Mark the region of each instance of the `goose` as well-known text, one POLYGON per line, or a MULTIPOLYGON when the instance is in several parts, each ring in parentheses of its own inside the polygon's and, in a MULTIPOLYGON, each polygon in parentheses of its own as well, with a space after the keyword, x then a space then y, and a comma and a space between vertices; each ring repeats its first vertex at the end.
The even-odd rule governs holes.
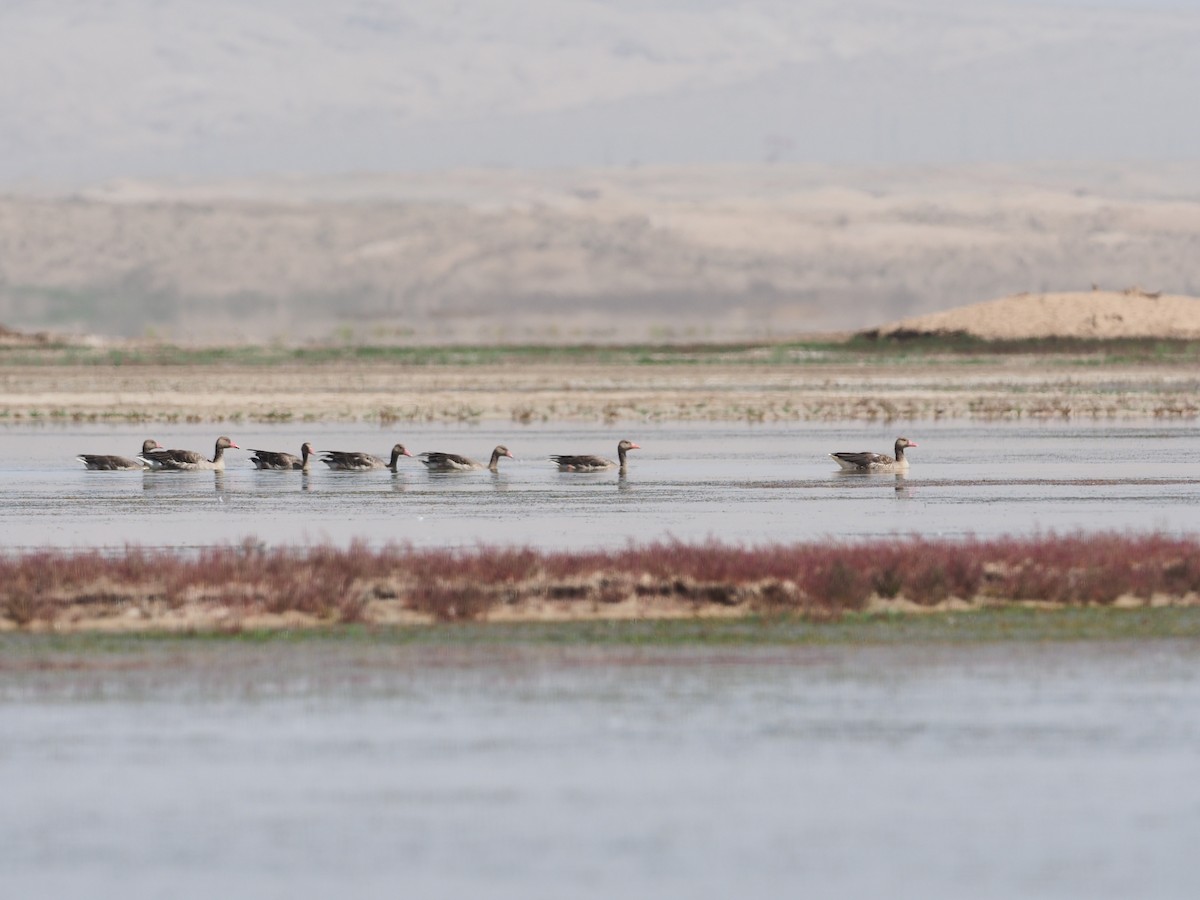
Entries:
POLYGON ((641 449, 639 445, 628 440, 621 440, 617 447, 619 463, 607 458, 591 455, 553 455, 549 458, 555 462, 561 472, 594 472, 619 467, 623 472, 627 467, 626 455, 629 450, 641 449))
POLYGON ((431 472, 451 472, 475 470, 486 468, 493 472, 497 472, 500 457, 514 458, 506 446, 498 445, 492 452, 489 462, 485 465, 480 462, 458 454, 442 452, 424 452, 419 455, 423 463, 431 472))
POLYGON ((397 473, 397 466, 400 456, 413 456, 403 445, 398 443, 392 448, 390 461, 385 462, 384 460, 364 452, 352 451, 321 451, 322 461, 332 469, 342 471, 362 471, 385 468, 397 473))
POLYGON ((184 470, 188 471, 203 470, 224 470, 224 451, 229 448, 242 449, 227 436, 221 436, 216 440, 213 458, 209 460, 200 452, 187 450, 155 448, 144 454, 140 458, 153 468, 156 464, 164 470, 184 470))
MULTIPOLYGON (((132 470, 143 470, 149 468, 159 468, 158 464, 141 458, 131 458, 115 455, 81 454, 76 457, 89 470, 104 470, 109 471, 132 470)), ((143 457, 156 449, 161 449, 161 444, 152 439, 146 439, 142 446, 141 453, 143 457)))
POLYGON ((301 457, 285 452, 250 449, 247 451, 255 454, 250 460, 258 470, 299 470, 308 471, 311 466, 311 457, 314 453, 313 445, 309 442, 305 442, 301 448, 301 457))
POLYGON ((905 448, 919 446, 904 437, 898 437, 894 446, 895 457, 869 452, 837 452, 829 454, 844 470, 856 472, 898 472, 907 470, 909 464, 904 453, 905 448))

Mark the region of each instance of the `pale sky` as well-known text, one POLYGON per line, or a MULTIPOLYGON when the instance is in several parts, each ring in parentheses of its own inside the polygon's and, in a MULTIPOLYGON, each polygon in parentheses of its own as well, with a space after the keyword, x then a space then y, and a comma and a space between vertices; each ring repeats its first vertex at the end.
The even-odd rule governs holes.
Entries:
POLYGON ((1200 158, 1200 118, 1194 114, 1200 67, 1200 0, 809 0, 458 0, 454 3, 298 0, 111 0, 57 0, 52 4, 11 1, 0 5, 0 184, 90 182, 117 177, 202 176, 414 170, 472 166, 523 167, 781 161, 873 164, 1048 160, 1187 160, 1200 158))

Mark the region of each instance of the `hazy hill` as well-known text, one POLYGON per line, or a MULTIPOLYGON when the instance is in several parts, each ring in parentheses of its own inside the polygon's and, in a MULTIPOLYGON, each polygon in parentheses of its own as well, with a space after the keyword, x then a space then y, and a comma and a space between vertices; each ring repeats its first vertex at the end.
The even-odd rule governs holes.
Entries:
POLYGON ((0 3, 0 188, 0 324, 198 337, 327 335, 341 329, 380 337, 738 335, 859 327, 1014 292, 1142 286, 1175 293, 1197 293, 1197 168, 1161 162, 1200 158, 1200 119, 1192 114, 1200 71, 1200 3, 1195 0, 702 0, 453 0, 254 0, 61 0, 0 3), (1057 169, 1024 161, 1072 159, 1057 169), (346 178, 341 172, 410 172, 346 178))
POLYGON ((0 323, 28 329, 59 328, 138 336, 150 330, 177 338, 302 338, 343 333, 378 339, 736 337, 861 327, 1022 291, 1142 288, 1176 294, 1200 294, 1200 167, 983 167, 948 169, 861 169, 766 165, 517 172, 469 171, 423 175, 173 182, 121 181, 66 196, 11 195, 0 199, 0 323))

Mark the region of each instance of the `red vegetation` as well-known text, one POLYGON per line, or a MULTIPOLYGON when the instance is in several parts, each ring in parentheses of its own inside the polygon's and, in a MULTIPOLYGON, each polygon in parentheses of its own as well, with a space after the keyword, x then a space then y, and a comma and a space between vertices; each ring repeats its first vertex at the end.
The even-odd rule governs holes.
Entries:
POLYGON ((221 606, 239 613, 303 613, 325 621, 367 621, 371 601, 391 601, 404 609, 445 621, 478 619, 500 605, 547 601, 600 605, 638 598, 652 615, 655 597, 685 603, 826 616, 862 609, 874 596, 932 606, 953 597, 970 602, 1042 601, 1060 604, 1108 604, 1123 596, 1147 600, 1155 596, 1191 603, 1200 591, 1200 541, 1162 535, 1083 534, 981 541, 900 540, 889 543, 836 543, 733 547, 716 544, 658 543, 612 551, 544 552, 527 548, 419 549, 408 547, 268 547, 252 540, 196 552, 130 547, 116 554, 94 551, 46 551, 0 556, 0 616, 20 626, 39 621, 52 622, 68 608, 108 615, 133 606, 175 609, 191 603, 221 606))

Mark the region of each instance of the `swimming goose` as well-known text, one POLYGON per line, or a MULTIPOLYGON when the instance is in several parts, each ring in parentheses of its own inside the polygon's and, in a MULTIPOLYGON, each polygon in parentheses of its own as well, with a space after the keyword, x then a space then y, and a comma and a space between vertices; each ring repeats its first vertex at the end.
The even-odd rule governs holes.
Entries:
POLYGON ((362 471, 385 468, 397 473, 397 465, 400 456, 413 456, 402 444, 397 444, 392 448, 390 460, 386 462, 379 458, 364 452, 352 451, 321 451, 322 461, 332 469, 342 471, 362 471))
POLYGON ((308 471, 311 466, 311 457, 314 453, 313 445, 308 441, 301 445, 301 457, 285 452, 250 449, 247 451, 256 454, 250 460, 258 470, 299 470, 308 471))
POLYGON ((895 457, 871 452, 838 452, 829 454, 844 470, 858 472, 896 472, 906 470, 909 465, 904 453, 905 448, 919 446, 904 437, 898 437, 894 446, 895 457))
MULTIPOLYGON (((486 467, 483 463, 458 454, 441 452, 424 452, 419 455, 423 463, 430 471, 441 472, 450 472, 476 470, 486 467)), ((514 458, 506 446, 499 445, 493 450, 486 468, 492 472, 497 472, 500 457, 514 458)))
MULTIPOLYGON (((159 466, 141 458, 130 458, 114 455, 82 454, 75 458, 81 461, 87 470, 105 470, 109 471, 130 470, 143 470, 149 468, 158 468, 159 466)), ((146 439, 143 444, 141 452, 143 456, 156 449, 161 449, 161 445, 153 439, 146 439)))
POLYGON ((155 448, 138 457, 153 467, 156 463, 164 470, 224 470, 224 451, 229 448, 240 449, 228 436, 221 436, 216 441, 213 459, 209 460, 200 452, 187 450, 155 448))
POLYGON ((622 471, 627 468, 627 462, 626 455, 629 450, 640 449, 639 445, 623 439, 617 446, 619 463, 604 457, 589 455, 553 455, 549 458, 556 463, 560 471, 585 472, 601 471, 619 466, 622 471))

